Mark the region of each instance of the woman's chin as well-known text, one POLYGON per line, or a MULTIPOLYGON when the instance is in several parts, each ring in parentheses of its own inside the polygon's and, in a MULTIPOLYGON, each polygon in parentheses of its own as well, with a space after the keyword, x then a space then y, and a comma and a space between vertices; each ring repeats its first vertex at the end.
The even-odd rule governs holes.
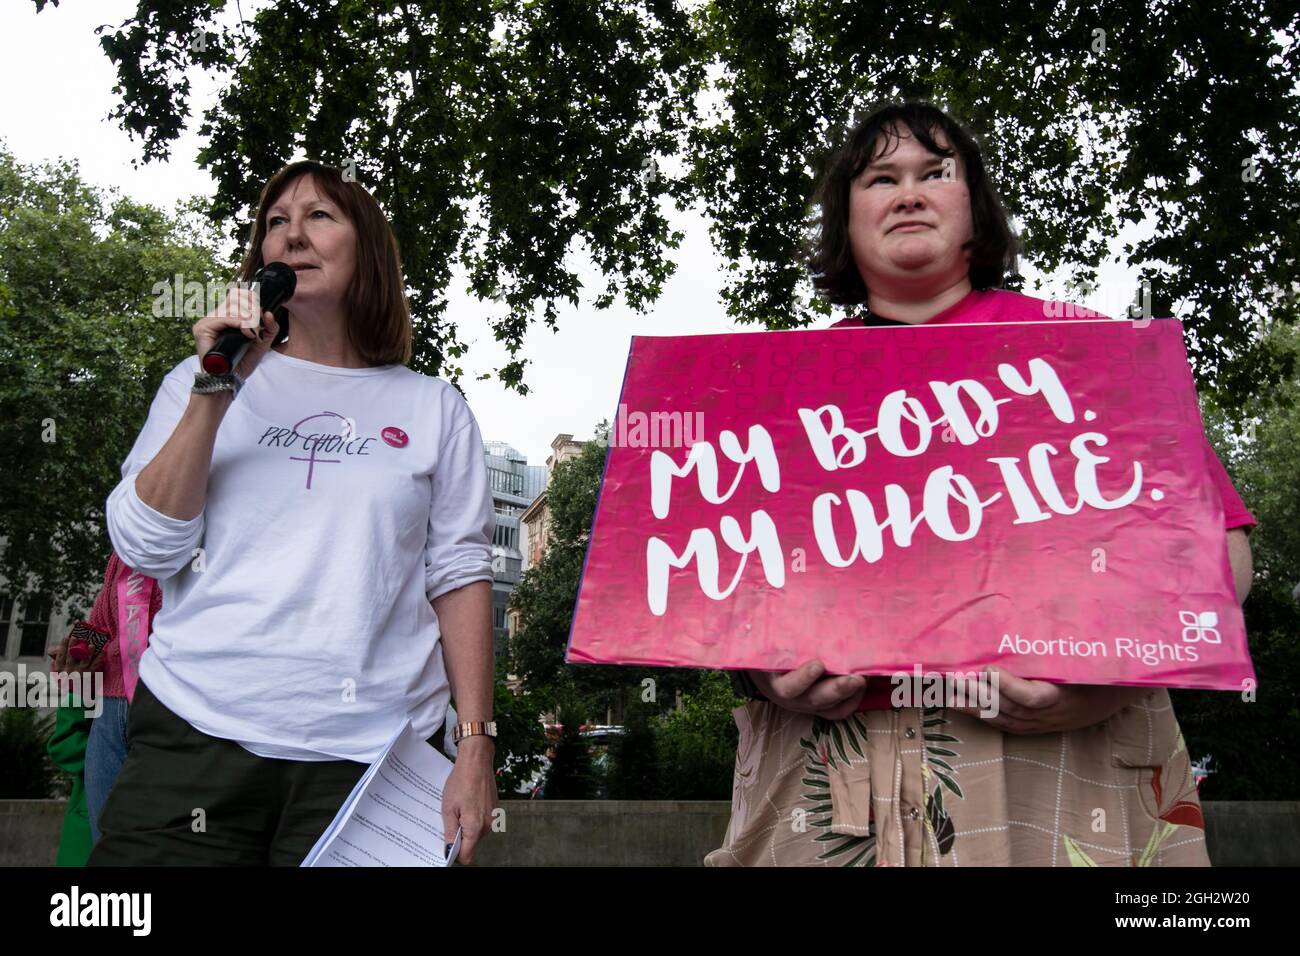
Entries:
POLYGON ((911 281, 915 281, 932 276, 937 278, 944 273, 944 264, 935 256, 929 254, 905 257, 894 257, 890 263, 892 272, 898 277, 911 281))

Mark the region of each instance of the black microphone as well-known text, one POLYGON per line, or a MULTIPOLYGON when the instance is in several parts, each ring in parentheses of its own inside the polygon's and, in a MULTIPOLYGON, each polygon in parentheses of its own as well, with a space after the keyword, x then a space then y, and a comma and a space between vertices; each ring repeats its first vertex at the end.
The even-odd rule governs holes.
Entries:
MULTIPOLYGON (((266 265, 255 274, 252 281, 259 283, 259 295, 261 310, 273 312, 292 297, 296 287, 296 273, 284 262, 276 261, 266 265)), ((210 375, 225 375, 236 367, 253 340, 243 335, 241 327, 224 329, 218 337, 215 345, 201 360, 202 369, 210 375)), ((286 329, 287 319, 281 322, 281 339, 286 329)))

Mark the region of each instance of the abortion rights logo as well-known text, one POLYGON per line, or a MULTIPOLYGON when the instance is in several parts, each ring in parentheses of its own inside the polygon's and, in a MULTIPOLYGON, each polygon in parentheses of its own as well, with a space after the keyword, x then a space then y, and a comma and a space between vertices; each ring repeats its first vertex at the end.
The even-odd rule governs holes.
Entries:
POLYGON ((1188 642, 1221 643, 1221 635, 1217 629, 1218 619, 1217 613, 1213 611, 1207 611, 1199 613, 1188 611, 1179 611, 1179 617, 1183 625, 1182 636, 1183 641, 1188 642))

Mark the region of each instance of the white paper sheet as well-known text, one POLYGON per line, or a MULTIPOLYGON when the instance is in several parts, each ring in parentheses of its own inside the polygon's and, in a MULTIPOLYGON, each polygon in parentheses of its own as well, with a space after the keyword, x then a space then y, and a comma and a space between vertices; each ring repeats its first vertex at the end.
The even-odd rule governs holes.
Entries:
POLYGON ((461 843, 461 830, 457 831, 450 853, 444 856, 446 845, 442 823, 443 789, 454 764, 414 732, 408 718, 396 732, 379 759, 362 776, 332 822, 300 865, 309 867, 398 866, 449 866, 455 859, 461 843))

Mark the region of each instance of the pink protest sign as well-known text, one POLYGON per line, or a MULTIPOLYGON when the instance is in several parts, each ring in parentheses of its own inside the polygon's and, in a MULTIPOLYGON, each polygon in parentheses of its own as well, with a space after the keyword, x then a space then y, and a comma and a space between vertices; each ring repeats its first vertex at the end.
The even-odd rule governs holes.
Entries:
POLYGON ((1022 677, 1055 681, 1239 689, 1254 677, 1227 555, 1222 501, 1207 469, 1207 447, 1179 322, 1083 321, 843 329, 634 339, 570 640, 570 662, 787 670, 818 657, 832 673, 956 672, 997 664, 1022 677))

